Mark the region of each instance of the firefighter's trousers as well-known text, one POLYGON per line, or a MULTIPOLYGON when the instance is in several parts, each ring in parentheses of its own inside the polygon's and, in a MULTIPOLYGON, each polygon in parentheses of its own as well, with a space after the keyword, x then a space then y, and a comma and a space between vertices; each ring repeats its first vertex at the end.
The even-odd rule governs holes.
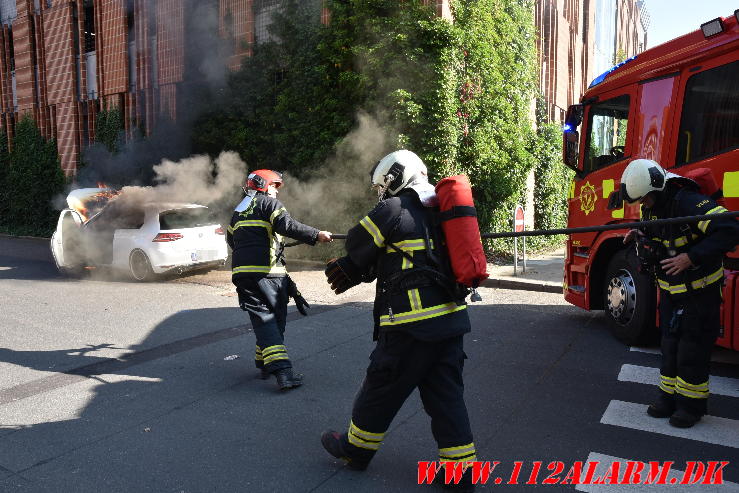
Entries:
POLYGON ((342 445, 349 458, 362 462, 369 462, 378 449, 393 418, 413 390, 418 387, 425 411, 431 418, 432 433, 439 447, 440 460, 464 462, 475 459, 475 452, 469 420, 463 396, 463 368, 465 356, 462 335, 435 342, 420 341, 403 332, 381 332, 376 348, 372 353, 364 382, 355 400, 348 432, 342 435, 342 445))
POLYGON ((709 391, 709 369, 711 353, 720 329, 720 317, 721 293, 720 282, 715 285, 692 291, 683 299, 675 300, 664 290, 660 292, 659 316, 662 334, 661 349, 662 355, 660 385, 660 391, 674 397, 677 409, 683 409, 698 417, 706 414, 709 391))
POLYGON ((288 284, 287 277, 239 279, 237 286, 237 291, 241 308, 248 312, 256 338, 255 361, 257 368, 262 368, 271 373, 284 368, 292 368, 284 342, 284 334, 287 316, 288 294, 288 284))

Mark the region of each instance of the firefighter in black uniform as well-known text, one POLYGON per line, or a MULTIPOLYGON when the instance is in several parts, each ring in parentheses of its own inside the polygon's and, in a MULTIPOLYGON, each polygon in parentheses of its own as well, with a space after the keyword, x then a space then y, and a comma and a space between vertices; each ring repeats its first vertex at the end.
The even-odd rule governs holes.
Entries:
MULTIPOLYGON (((346 243, 347 256, 330 261, 325 272, 334 291, 338 294, 360 283, 378 279, 374 308, 374 339, 378 342, 371 355, 365 379, 355 400, 347 432, 325 431, 321 440, 325 449, 333 456, 345 460, 350 468, 364 470, 380 446, 391 422, 403 403, 414 389, 418 388, 426 412, 430 415, 432 432, 439 448, 439 460, 463 463, 477 458, 463 393, 463 335, 471 330, 463 293, 458 292, 456 282, 437 276, 443 250, 438 234, 434 234, 431 216, 436 199, 433 186, 428 183, 426 167, 418 156, 409 151, 401 150, 388 155, 377 164, 371 173, 373 186, 377 188, 381 200, 373 210, 348 232, 346 243)), ((474 488, 467 473, 458 487, 470 491, 474 488)))
POLYGON ((711 198, 699 193, 697 184, 690 180, 665 171, 655 160, 639 159, 630 162, 621 178, 622 197, 629 202, 639 201, 642 205, 642 217, 648 222, 642 231, 631 230, 624 241, 637 240, 637 251, 643 264, 652 266, 659 289, 659 318, 662 335, 661 344, 662 358, 658 400, 646 409, 650 417, 668 418, 671 425, 683 428, 692 427, 707 411, 707 401, 709 394, 709 367, 712 348, 720 330, 720 307, 722 300, 723 256, 734 249, 739 241, 739 223, 733 218, 721 218, 705 220, 697 223, 649 227, 648 220, 653 219, 712 214, 727 211, 711 198))
POLYGON ((331 241, 331 233, 305 225, 293 219, 276 196, 277 190, 283 183, 281 174, 270 170, 256 170, 248 175, 245 191, 247 196, 235 209, 227 234, 227 242, 232 250, 232 281, 236 286, 240 307, 248 312, 256 338, 255 362, 263 379, 269 379, 271 374, 276 376, 278 386, 282 391, 302 385, 302 375, 295 374, 284 343, 284 336, 289 298, 292 294, 302 313, 305 309, 299 304, 305 302, 287 273, 283 256, 283 235, 311 245, 331 241))

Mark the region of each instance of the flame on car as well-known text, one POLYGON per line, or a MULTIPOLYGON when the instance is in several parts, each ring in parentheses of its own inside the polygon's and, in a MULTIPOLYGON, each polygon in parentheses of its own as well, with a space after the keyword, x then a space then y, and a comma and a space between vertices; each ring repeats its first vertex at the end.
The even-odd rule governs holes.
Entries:
POLYGON ((69 207, 79 213, 83 220, 86 221, 108 203, 108 201, 118 195, 120 192, 108 187, 103 183, 98 183, 98 188, 83 188, 74 190, 69 193, 67 197, 67 203, 69 207))

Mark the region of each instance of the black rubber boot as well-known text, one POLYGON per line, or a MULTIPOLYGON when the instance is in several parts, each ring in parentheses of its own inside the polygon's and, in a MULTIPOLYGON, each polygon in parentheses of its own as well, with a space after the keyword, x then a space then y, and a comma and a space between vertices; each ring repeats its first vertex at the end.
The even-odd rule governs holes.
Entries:
POLYGON ((265 368, 261 368, 258 377, 263 380, 267 380, 271 377, 271 373, 266 370, 265 368))
POLYGON ((647 410, 648 415, 655 418, 666 418, 671 416, 675 412, 676 406, 674 396, 663 392, 662 391, 657 401, 649 406, 647 410))
POLYGON ((334 457, 345 461, 347 465, 350 469, 361 471, 365 470, 368 466, 368 462, 360 461, 348 457, 344 450, 342 445, 341 434, 332 430, 322 432, 321 438, 321 442, 326 451, 334 457))
POLYGON ((689 428, 695 425, 701 419, 701 415, 696 415, 684 409, 678 409, 670 418, 669 422, 672 426, 680 428, 689 428))
POLYGON ((292 368, 285 368, 273 373, 276 377, 278 386, 280 390, 287 390, 298 387, 302 385, 302 374, 294 374, 292 368))

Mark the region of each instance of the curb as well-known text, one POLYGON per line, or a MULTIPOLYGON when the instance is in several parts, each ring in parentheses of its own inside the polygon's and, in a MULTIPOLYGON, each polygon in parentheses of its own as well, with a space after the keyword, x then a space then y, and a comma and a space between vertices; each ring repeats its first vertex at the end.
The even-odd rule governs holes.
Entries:
POLYGON ((489 278, 481 283, 481 287, 485 287, 503 289, 520 290, 536 292, 541 292, 562 294, 563 290, 561 285, 553 284, 548 284, 537 282, 531 282, 497 278, 489 278))
POLYGON ((42 242, 46 242, 50 241, 50 238, 39 237, 29 236, 21 236, 13 235, 2 233, 0 233, 0 238, 13 239, 32 240, 42 242))

